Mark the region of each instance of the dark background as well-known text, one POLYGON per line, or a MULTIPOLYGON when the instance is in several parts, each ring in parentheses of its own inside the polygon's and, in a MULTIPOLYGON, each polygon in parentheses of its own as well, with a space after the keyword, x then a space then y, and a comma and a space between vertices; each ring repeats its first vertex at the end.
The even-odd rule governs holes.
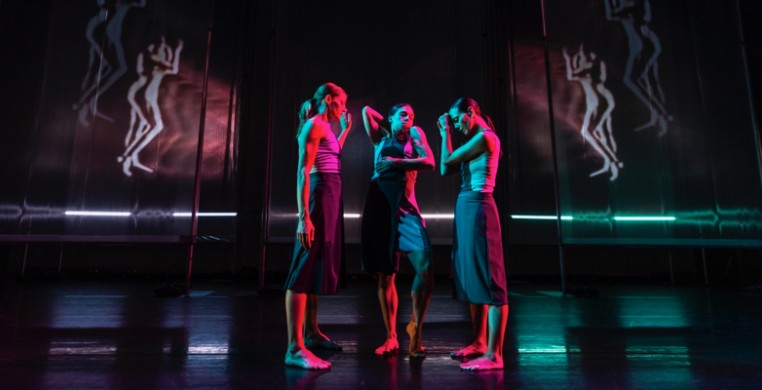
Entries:
MULTIPOLYGON (((760 111, 762 33, 756 23, 761 6, 749 1, 701 1, 653 2, 652 30, 659 34, 664 50, 659 62, 665 93, 675 119, 666 137, 629 130, 645 117, 620 81, 627 41, 618 23, 606 21, 601 0, 546 1, 547 42, 543 34, 543 16, 539 1, 254 1, 224 0, 193 2, 148 0, 147 8, 130 10, 123 33, 129 72, 101 97, 105 111, 113 115, 114 122, 96 119, 88 126, 80 125, 72 108, 87 61, 84 27, 97 10, 95 2, 0 1, 3 107, 0 218, 6 272, 16 275, 23 266, 43 273, 55 268, 60 259, 66 268, 83 272, 182 273, 188 253, 181 243, 190 236, 190 219, 170 217, 173 212, 192 209, 198 132, 203 128, 205 137, 199 211, 237 211, 237 218, 199 219, 200 250, 195 265, 198 273, 259 273, 263 256, 274 279, 287 268, 295 219, 295 111, 320 83, 332 80, 346 89, 356 124, 343 153, 346 213, 360 213, 372 167, 370 144, 361 127, 360 108, 369 104, 384 114, 393 103, 409 102, 416 111, 416 124, 424 128, 438 160, 439 138, 434 121, 459 96, 474 96, 497 125, 504 152, 495 194, 503 221, 509 275, 555 276, 558 272, 558 242, 565 242, 570 274, 660 278, 668 272, 667 261, 691 279, 698 273, 702 247, 715 279, 746 283, 756 281, 762 232, 759 144, 754 114, 760 111), (180 38, 186 41, 178 76, 166 76, 161 94, 167 127, 146 152, 144 160, 159 170, 126 178, 116 161, 126 131, 129 111, 123 96, 132 81, 136 53, 164 33, 172 47, 180 38), (608 86, 619 98, 614 120, 625 166, 616 182, 586 176, 600 164, 578 137, 582 106, 578 85, 565 80, 561 47, 576 47, 581 41, 608 60, 608 86), (621 226, 609 218, 618 213, 675 214, 680 222, 621 226), (555 215, 557 192, 564 214, 584 215, 558 232, 554 221, 523 221, 509 218, 517 214, 555 215), (66 218, 61 212, 74 209, 129 210, 133 215, 125 219, 66 218), (559 188, 555 187, 551 125, 556 137, 559 188)), ((416 192, 423 213, 452 213, 459 178, 421 172, 416 192)), ((451 220, 428 219, 439 273, 447 273, 451 220)), ((347 219, 348 272, 358 273, 359 219, 347 219)))

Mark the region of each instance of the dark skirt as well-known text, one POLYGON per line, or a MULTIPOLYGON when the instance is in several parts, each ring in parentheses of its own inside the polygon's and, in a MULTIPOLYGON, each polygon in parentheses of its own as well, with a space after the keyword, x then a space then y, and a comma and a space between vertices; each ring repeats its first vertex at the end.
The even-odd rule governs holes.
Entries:
POLYGON ((454 237, 452 253, 453 274, 457 298, 475 304, 503 305, 508 303, 507 294, 507 286, 503 253, 501 229, 498 211, 491 193, 484 193, 472 191, 464 191, 459 194, 455 210, 454 237))
POLYGON ((310 180, 309 213, 315 229, 315 238, 310 249, 304 249, 296 237, 290 270, 284 287, 301 293, 324 295, 335 294, 338 286, 343 248, 343 216, 341 175, 337 173, 311 173, 310 180))
POLYGON ((362 262, 363 271, 371 273, 382 273, 388 275, 398 272, 400 254, 418 251, 431 251, 430 241, 423 218, 404 196, 405 182, 398 180, 374 180, 370 182, 363 214, 361 232, 363 253, 362 262))

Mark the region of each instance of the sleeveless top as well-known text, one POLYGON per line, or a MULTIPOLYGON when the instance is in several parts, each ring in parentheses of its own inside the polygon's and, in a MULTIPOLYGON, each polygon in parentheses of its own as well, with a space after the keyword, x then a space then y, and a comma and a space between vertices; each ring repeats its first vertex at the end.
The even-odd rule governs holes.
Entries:
POLYGON ((404 184, 403 193, 403 200, 400 206, 400 211, 404 213, 411 212, 420 213, 418 207, 415 197, 415 187, 417 176, 417 170, 389 169, 382 173, 378 172, 377 167, 378 162, 382 161, 385 157, 404 158, 413 158, 418 155, 413 145, 413 140, 409 133, 402 133, 395 136, 385 136, 379 143, 374 146, 375 161, 374 162, 374 172, 371 180, 382 185, 382 187, 387 187, 393 182, 404 184))
POLYGON ((340 157, 341 149, 336 136, 332 131, 328 131, 328 135, 320 140, 314 163, 310 173, 341 173, 341 164, 340 157))
POLYGON ((500 155, 500 139, 491 131, 485 131, 483 136, 494 138, 494 148, 492 152, 485 152, 476 158, 461 164, 461 191, 472 191, 486 193, 492 193, 495 186, 495 181, 500 155))

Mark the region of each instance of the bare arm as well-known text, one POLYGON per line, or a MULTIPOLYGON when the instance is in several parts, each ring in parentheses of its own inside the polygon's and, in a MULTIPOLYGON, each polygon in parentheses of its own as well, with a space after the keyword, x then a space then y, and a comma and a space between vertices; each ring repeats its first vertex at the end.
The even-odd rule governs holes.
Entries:
POLYGON ((562 51, 563 56, 565 61, 566 69, 566 74, 567 80, 572 81, 576 79, 574 78, 573 77, 573 73, 571 64, 571 60, 566 48, 565 46, 562 51))
POLYGON ((644 16, 644 20, 647 24, 648 23, 651 21, 651 9, 649 0, 644 0, 644 10, 645 8, 644 16))
POLYGON ((363 123, 366 131, 373 144, 377 144, 384 137, 387 132, 380 124, 379 122, 385 118, 381 114, 369 106, 365 106, 362 110, 363 123))
POLYGON ((389 165, 404 170, 433 170, 435 167, 435 162, 432 151, 427 141, 426 135, 420 127, 415 126, 411 128, 410 133, 413 143, 413 145, 419 157, 415 158, 399 158, 387 157, 385 160, 378 163, 380 171, 385 169, 381 165, 389 165))
POLYGON ((604 0, 604 2, 606 13, 606 18, 609 20, 620 20, 621 18, 614 14, 617 13, 621 10, 621 7, 616 9, 613 8, 614 6, 613 2, 617 0, 604 0))
POLYGON ((452 153, 451 126, 451 122, 448 114, 444 114, 438 119, 437 125, 440 131, 440 135, 442 139, 440 161, 440 175, 445 176, 454 173, 456 169, 451 165, 446 165, 445 161, 449 159, 452 153))
POLYGON ((447 159, 442 158, 442 165, 453 168, 464 162, 469 161, 492 149, 494 142, 486 136, 484 132, 480 132, 472 137, 464 144, 455 150, 451 152, 447 159))
POLYGON ((337 139, 341 149, 343 149, 346 139, 351 129, 352 125, 352 115, 348 112, 343 112, 340 121, 341 127, 342 129, 337 139))
POLYGON ((174 75, 178 73, 179 69, 179 64, 180 54, 183 48, 184 44, 182 40, 179 40, 178 45, 175 50, 173 61, 172 68, 168 73, 174 75))
POLYGON ((296 179, 297 178, 296 189, 298 212, 298 223, 297 232, 298 238, 302 246, 309 249, 314 238, 314 228, 309 213, 309 204, 310 184, 309 175, 315 160, 320 140, 324 137, 325 129, 311 121, 307 121, 300 133, 298 138, 299 154, 296 179))

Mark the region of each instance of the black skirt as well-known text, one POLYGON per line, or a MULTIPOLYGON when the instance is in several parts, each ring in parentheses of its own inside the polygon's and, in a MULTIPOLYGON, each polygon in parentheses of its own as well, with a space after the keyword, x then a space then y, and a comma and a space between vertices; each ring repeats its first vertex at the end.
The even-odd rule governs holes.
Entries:
POLYGON ((363 213, 361 230, 363 254, 362 263, 363 271, 373 273, 393 274, 398 271, 400 254, 418 251, 431 251, 430 240, 425 227, 425 223, 417 209, 405 196, 405 180, 399 180, 381 179, 370 182, 363 213))
POLYGON ((335 294, 338 286, 343 248, 343 210, 341 177, 340 173, 311 173, 310 180, 309 213, 315 229, 315 238, 310 249, 305 249, 296 238, 290 270, 286 281, 285 288, 302 293, 325 295, 335 294))

